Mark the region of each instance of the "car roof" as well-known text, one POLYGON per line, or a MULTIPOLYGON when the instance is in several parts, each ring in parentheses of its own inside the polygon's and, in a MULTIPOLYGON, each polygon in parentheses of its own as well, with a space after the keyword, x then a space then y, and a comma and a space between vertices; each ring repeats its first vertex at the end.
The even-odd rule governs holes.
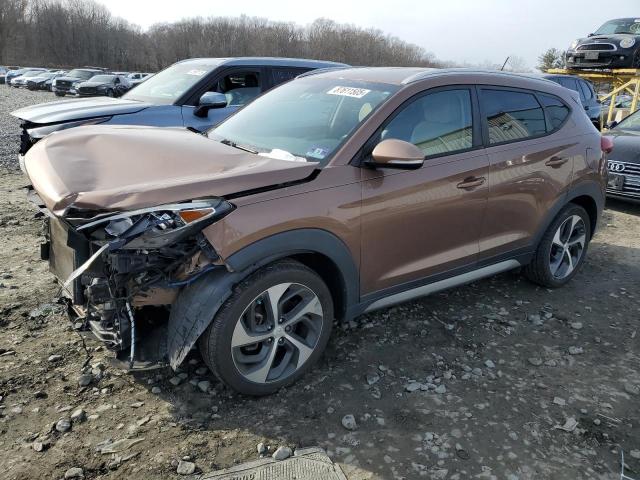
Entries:
POLYGON ((178 63, 192 63, 195 65, 243 66, 247 65, 297 67, 302 68, 316 68, 346 66, 348 65, 336 62, 307 59, 276 57, 231 57, 227 58, 196 58, 183 60, 178 63))
POLYGON ((311 72, 304 76, 331 78, 337 78, 358 81, 365 81, 377 83, 384 83, 398 85, 407 85, 419 81, 441 77, 453 77, 458 80, 462 77, 469 77, 464 80, 473 83, 480 83, 496 77, 522 82, 533 81, 557 85, 549 80, 528 74, 515 73, 502 71, 467 68, 445 68, 441 69, 433 68, 407 67, 354 67, 341 69, 330 69, 315 73, 311 72))

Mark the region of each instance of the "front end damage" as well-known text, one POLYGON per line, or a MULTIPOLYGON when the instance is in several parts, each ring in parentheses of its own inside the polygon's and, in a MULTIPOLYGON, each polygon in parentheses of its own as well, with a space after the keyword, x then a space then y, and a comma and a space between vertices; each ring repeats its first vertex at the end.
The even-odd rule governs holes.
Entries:
POLYGON ((226 270, 215 251, 202 233, 202 229, 223 217, 233 210, 233 205, 219 197, 124 212, 95 213, 71 210, 63 217, 54 216, 41 204, 41 209, 46 215, 46 240, 42 250, 44 259, 48 260, 52 271, 60 281, 71 312, 81 320, 83 328, 89 330, 110 349, 115 351, 118 359, 130 369, 143 369, 168 364, 167 321, 170 307, 181 288, 189 285, 203 275, 216 269, 226 270))

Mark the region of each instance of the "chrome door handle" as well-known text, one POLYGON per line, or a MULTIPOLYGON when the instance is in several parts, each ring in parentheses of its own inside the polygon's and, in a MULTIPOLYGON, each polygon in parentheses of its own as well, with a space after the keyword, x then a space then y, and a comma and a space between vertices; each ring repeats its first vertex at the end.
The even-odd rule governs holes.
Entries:
POLYGON ((568 161, 568 158, 557 157, 553 156, 549 160, 545 162, 545 165, 548 166, 555 168, 559 167, 564 164, 568 161))
POLYGON ((462 189, 469 189, 477 187, 482 185, 486 182, 484 177, 466 177, 462 182, 457 184, 457 188, 462 189))

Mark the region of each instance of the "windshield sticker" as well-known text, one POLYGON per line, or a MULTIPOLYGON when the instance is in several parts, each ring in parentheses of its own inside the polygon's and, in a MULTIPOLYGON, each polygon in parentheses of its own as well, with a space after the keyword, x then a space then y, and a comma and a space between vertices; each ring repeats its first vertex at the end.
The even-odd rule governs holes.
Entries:
POLYGON ((311 147, 309 151, 306 153, 306 157, 314 158, 319 159, 324 159, 330 151, 326 148, 320 147, 311 147))
POLYGON ((200 76, 204 75, 206 72, 206 70, 201 70, 193 69, 189 71, 188 70, 187 75, 200 76))
POLYGON ((361 88, 337 86, 327 92, 327 94, 334 95, 344 96, 356 98, 361 98, 368 94, 371 90, 361 88))

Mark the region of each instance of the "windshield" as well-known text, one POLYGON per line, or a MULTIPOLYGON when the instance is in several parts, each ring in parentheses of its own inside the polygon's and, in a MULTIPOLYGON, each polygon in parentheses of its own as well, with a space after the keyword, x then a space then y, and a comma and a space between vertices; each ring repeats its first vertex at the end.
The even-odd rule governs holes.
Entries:
POLYGON ((214 63, 206 64, 190 62, 181 63, 175 64, 160 72, 143 83, 141 83, 128 93, 124 95, 124 98, 148 102, 158 104, 171 104, 188 91, 197 83, 204 78, 219 65, 214 63))
POLYGON ((398 88, 392 85, 336 79, 309 78, 295 80, 285 84, 260 97, 223 123, 208 132, 210 138, 283 158, 294 156, 300 160, 317 161, 325 165, 337 148, 352 134, 365 118, 395 92, 398 88))
POLYGON ((68 77, 72 77, 87 80, 91 78, 95 75, 96 75, 96 72, 78 69, 75 69, 70 71, 67 75, 68 77))
POLYGON ((639 116, 640 111, 636 111, 636 112, 622 120, 619 124, 614 127, 613 130, 622 130, 629 131, 640 132, 640 114, 639 116))
POLYGON ((111 83, 115 77, 112 75, 99 75, 92 77, 90 80, 93 82, 107 83, 111 83))
POLYGON ((633 34, 640 34, 640 18, 636 19, 632 17, 627 19, 620 19, 608 21, 598 29, 595 33, 597 35, 622 34, 628 33, 633 34))
POLYGON ((39 76, 44 72, 40 71, 28 71, 22 75, 23 77, 28 78, 32 77, 39 76))

